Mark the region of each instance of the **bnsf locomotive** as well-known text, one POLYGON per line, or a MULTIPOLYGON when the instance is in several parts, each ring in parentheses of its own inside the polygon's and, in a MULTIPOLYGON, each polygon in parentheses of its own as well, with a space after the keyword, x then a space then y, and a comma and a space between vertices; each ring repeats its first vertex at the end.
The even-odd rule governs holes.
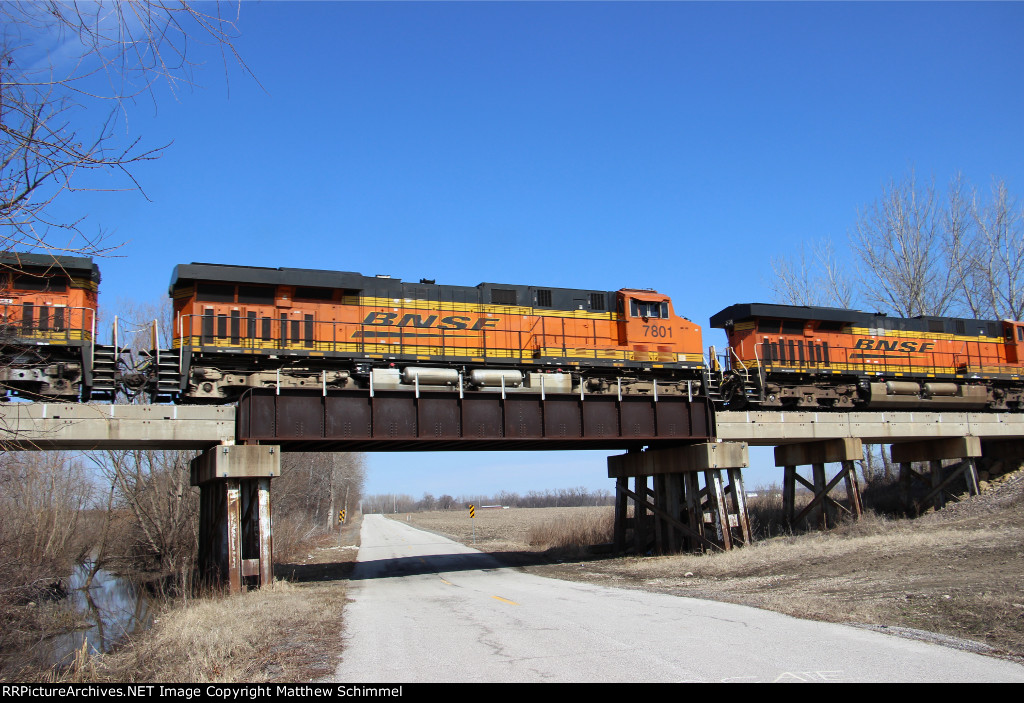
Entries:
POLYGON ((95 349, 97 299, 100 276, 98 268, 90 258, 5 252, 0 255, 0 396, 9 394, 67 400, 112 399, 114 390, 113 354, 107 348, 95 349))
POLYGON ((176 323, 174 346, 180 357, 180 399, 189 402, 227 402, 249 388, 397 389, 444 388, 465 391, 692 394, 700 390, 704 366, 700 327, 675 314, 669 297, 650 290, 601 291, 484 283, 474 287, 439 285, 429 279, 412 283, 385 276, 364 276, 357 273, 283 268, 273 269, 195 263, 176 266, 170 287, 176 323))
POLYGON ((727 408, 1024 410, 1024 323, 939 317, 897 318, 842 309, 758 304, 733 305, 712 317, 711 324, 726 330, 729 344, 724 354, 703 356, 700 327, 677 315, 668 296, 644 288, 609 291, 484 283, 474 287, 441 285, 347 272, 192 263, 175 267, 170 286, 174 315, 171 345, 165 349, 155 340, 138 363, 118 343, 98 345, 96 331, 98 269, 89 258, 6 253, 0 256, 0 393, 33 399, 114 400, 118 393, 180 403, 230 403, 249 389, 392 390, 449 390, 453 392, 547 393, 704 396, 727 408))
POLYGON ((909 409, 1024 410, 1024 323, 927 316, 906 319, 843 309, 743 303, 726 308, 711 318, 711 326, 725 329, 730 344, 715 381, 722 404, 737 409, 751 404, 767 408, 909 409))

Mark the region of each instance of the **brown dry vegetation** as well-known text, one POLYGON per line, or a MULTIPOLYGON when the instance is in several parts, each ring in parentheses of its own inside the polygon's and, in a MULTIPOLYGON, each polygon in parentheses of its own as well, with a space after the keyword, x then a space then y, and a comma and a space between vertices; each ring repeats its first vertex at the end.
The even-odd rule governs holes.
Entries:
MULTIPOLYGON (((1024 471, 1006 476, 980 496, 912 520, 887 519, 872 514, 831 531, 774 537, 725 554, 603 558, 594 554, 574 556, 564 548, 548 551, 549 563, 525 567, 532 572, 553 577, 747 604, 805 618, 934 632, 984 643, 990 652, 1024 657, 1024 597, 1019 586, 1024 569, 1024 471)), ((564 545, 561 535, 571 533, 587 513, 611 526, 611 511, 607 508, 478 511, 476 547, 493 552, 537 552, 564 545)), ((463 511, 411 514, 409 522, 471 544, 471 522, 463 511)))
POLYGON ((277 564, 277 582, 271 587, 236 595, 208 594, 203 598, 176 603, 159 614, 152 628, 131 638, 115 652, 95 657, 80 655, 70 671, 48 673, 44 678, 84 682, 290 682, 315 679, 334 672, 341 649, 342 614, 346 598, 346 580, 357 554, 359 519, 346 526, 340 539, 336 530, 304 545, 308 554, 300 563, 277 564))
MULTIPOLYGON (((334 640, 314 616, 319 611, 340 613, 345 589, 313 588, 291 592, 284 584, 262 594, 227 599, 208 592, 203 599, 191 599, 197 543, 198 491, 189 487, 189 452, 111 451, 89 456, 96 468, 90 475, 80 457, 64 453, 18 452, 0 454, 0 680, 30 680, 67 675, 87 680, 164 681, 187 680, 263 680, 284 671, 279 680, 293 680, 292 674, 312 666, 304 642, 334 640), (86 619, 71 612, 65 597, 72 566, 86 559, 95 566, 142 582, 162 595, 149 608, 162 610, 161 623, 151 631, 138 633, 120 652, 95 659, 79 656, 76 672, 49 672, 53 638, 82 627, 86 619), (262 622, 258 632, 245 632, 259 620, 244 612, 248 607, 258 611, 269 598, 275 614, 262 622), (225 612, 222 622, 205 615, 211 609, 225 612)), ((313 549, 318 544, 336 546, 337 532, 325 534, 339 508, 358 502, 364 473, 360 454, 289 454, 284 461, 285 474, 275 481, 275 557, 285 563, 279 576, 300 581, 342 580, 356 550, 313 549), (331 562, 317 571, 313 562, 331 562)), ((345 533, 356 541, 359 531, 350 524, 345 533)))

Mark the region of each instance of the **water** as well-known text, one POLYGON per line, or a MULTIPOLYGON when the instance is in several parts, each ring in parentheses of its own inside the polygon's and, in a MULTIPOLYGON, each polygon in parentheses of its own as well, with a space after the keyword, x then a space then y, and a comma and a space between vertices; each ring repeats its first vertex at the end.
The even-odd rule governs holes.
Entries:
POLYGON ((98 570, 88 590, 84 588, 92 563, 84 563, 76 566, 70 578, 66 606, 85 616, 88 623, 87 627, 53 638, 50 661, 60 666, 69 665, 84 643, 89 654, 103 653, 108 651, 130 633, 138 629, 144 629, 150 625, 149 602, 147 595, 138 585, 103 569, 98 570))

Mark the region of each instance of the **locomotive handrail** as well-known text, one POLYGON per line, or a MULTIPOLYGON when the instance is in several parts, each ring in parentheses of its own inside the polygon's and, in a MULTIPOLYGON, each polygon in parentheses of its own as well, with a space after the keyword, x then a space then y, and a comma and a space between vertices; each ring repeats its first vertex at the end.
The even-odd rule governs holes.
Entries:
MULTIPOLYGON (((736 353, 734 347, 728 347, 728 351, 736 360, 740 366, 743 370, 745 374, 749 372, 747 367, 736 353)), ((759 367, 761 366, 760 361, 757 352, 757 347, 761 345, 761 343, 755 343, 755 358, 758 362, 759 367)))
MULTIPOLYGON (((759 382, 759 400, 763 400, 764 394, 764 389, 766 384, 764 374, 764 367, 758 353, 758 347, 764 343, 754 343, 755 360, 757 361, 759 382)), ((746 367, 741 360, 737 358, 746 372, 746 367)), ((730 349, 735 355, 735 352, 731 346, 730 349)))
POLYGON ((95 328, 96 312, 94 308, 79 306, 57 305, 47 305, 31 306, 40 310, 40 318, 37 322, 31 315, 25 316, 25 305, 16 303, 3 304, 0 319, 4 328, 11 331, 12 337, 41 338, 52 340, 63 339, 66 343, 75 339, 75 332, 79 333, 78 339, 84 342, 95 340, 95 328), (50 325, 50 310, 53 311, 53 326, 50 325))
MULTIPOLYGON (((179 325, 179 371, 183 371, 184 367, 184 315, 179 315, 178 321, 179 325)), ((190 323, 190 333, 191 331, 191 321, 190 323)))
POLYGON ((90 355, 89 372, 91 376, 94 372, 95 366, 95 357, 96 335, 95 327, 96 325, 96 315, 94 314, 91 321, 91 336, 90 355))
MULTIPOLYGON (((422 325, 368 324, 363 321, 304 320, 282 319, 278 316, 263 316, 261 324, 256 317, 240 318, 208 310, 178 315, 179 368, 184 365, 184 344, 192 345, 270 350, 310 349, 319 352, 344 353, 403 353, 444 357, 450 354, 516 359, 528 358, 543 349, 552 356, 567 356, 614 361, 680 361, 675 353, 624 348, 614 336, 597 335, 597 330, 587 325, 577 335, 570 331, 565 318, 558 322, 564 330, 555 341, 546 337, 546 317, 540 315, 528 330, 509 327, 488 327, 470 335, 453 334, 454 329, 442 326, 431 327, 436 336, 429 344, 417 330, 422 325), (425 345, 432 350, 420 353, 412 350, 425 345), (464 349, 459 340, 472 344, 464 349), (602 345, 594 349, 595 340, 602 345), (557 345, 548 350, 549 343, 557 345), (256 324, 263 325, 257 332, 256 324)), ((750 371, 743 363, 738 362, 746 373, 750 371)))

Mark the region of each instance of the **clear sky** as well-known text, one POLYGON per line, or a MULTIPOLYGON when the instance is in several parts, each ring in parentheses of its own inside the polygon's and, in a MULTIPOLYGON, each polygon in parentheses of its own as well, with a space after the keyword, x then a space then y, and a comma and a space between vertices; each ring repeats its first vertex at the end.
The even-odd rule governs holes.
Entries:
MULTIPOLYGON (((173 142, 163 157, 136 171, 149 199, 130 193, 78 195, 92 226, 125 243, 117 258, 101 260, 103 302, 162 299, 174 264, 194 261, 346 270, 465 285, 486 281, 601 289, 647 286, 672 295, 677 310, 700 323, 731 303, 769 300, 769 260, 825 236, 843 244, 857 213, 878 196, 884 183, 911 170, 942 185, 958 171, 981 188, 998 176, 1020 197, 1024 192, 1024 3, 434 3, 244 2, 241 8, 239 50, 261 85, 233 67, 226 82, 218 54, 200 49, 193 56, 209 62, 196 76, 200 88, 136 105, 129 113, 128 130, 153 145, 173 142)), ((611 488, 602 453, 371 454, 369 492, 472 493, 569 487, 611 488)), ((782 480, 766 452, 757 452, 747 485, 782 480)), ((705 329, 705 344, 724 345, 721 331, 705 329)))

